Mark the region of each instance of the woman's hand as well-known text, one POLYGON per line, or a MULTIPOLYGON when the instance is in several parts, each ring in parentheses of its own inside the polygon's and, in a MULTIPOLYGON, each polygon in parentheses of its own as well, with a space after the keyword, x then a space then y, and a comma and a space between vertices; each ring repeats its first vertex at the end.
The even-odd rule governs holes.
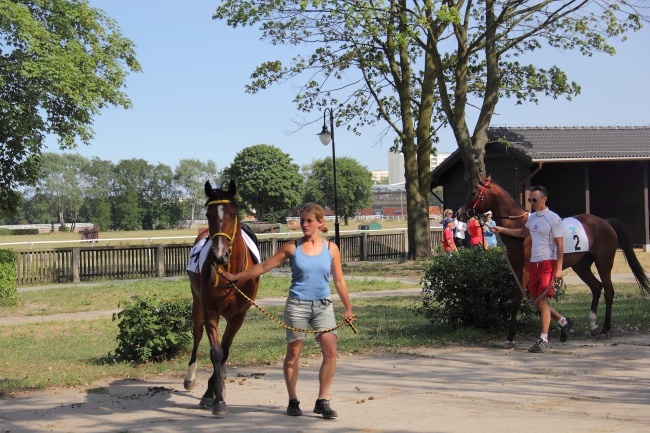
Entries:
POLYGON ((238 280, 239 279, 234 277, 236 276, 224 270, 223 270, 218 273, 222 276, 227 280, 231 282, 234 281, 238 280))

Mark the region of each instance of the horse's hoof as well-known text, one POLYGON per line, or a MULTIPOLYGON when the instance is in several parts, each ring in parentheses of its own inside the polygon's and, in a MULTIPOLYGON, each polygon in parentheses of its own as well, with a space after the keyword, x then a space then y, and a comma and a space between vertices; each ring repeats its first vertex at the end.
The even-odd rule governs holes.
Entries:
POLYGON ((202 398, 201 399, 199 405, 202 408, 207 409, 212 407, 214 403, 214 398, 204 397, 202 398))
POLYGON ((515 347, 515 342, 513 341, 506 340, 503 345, 504 348, 507 349, 511 349, 515 347))
POLYGON ((590 330, 590 332, 592 336, 596 336, 599 335, 600 328, 598 327, 592 330, 590 330))
POLYGON ((188 381, 186 378, 184 381, 184 386, 185 390, 191 390, 195 387, 197 382, 196 379, 191 381, 188 381))
POLYGON ((601 333, 597 335, 597 340, 608 340, 609 338, 608 334, 606 333, 601 333))
POLYGON ((226 401, 217 401, 212 407, 212 412, 216 417, 221 418, 225 416, 228 412, 227 406, 225 402, 226 401))

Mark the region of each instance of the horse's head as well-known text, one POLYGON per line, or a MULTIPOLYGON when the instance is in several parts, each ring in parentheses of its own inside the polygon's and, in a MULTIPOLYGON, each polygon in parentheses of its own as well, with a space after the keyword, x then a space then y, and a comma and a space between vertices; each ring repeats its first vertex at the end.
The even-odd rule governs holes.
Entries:
POLYGON ((204 189, 207 199, 206 206, 207 208, 206 215, 209 227, 209 235, 212 242, 212 247, 215 263, 218 265, 225 265, 229 262, 232 251, 232 245, 239 226, 238 215, 238 205, 236 199, 236 187, 235 182, 231 180, 227 191, 220 189, 213 189, 209 181, 205 183, 204 189))
POLYGON ((496 207, 491 189, 498 189, 498 186, 492 181, 489 175, 486 179, 479 175, 479 179, 470 192, 466 201, 458 211, 458 218, 464 220, 472 218, 478 214, 482 214, 496 207))

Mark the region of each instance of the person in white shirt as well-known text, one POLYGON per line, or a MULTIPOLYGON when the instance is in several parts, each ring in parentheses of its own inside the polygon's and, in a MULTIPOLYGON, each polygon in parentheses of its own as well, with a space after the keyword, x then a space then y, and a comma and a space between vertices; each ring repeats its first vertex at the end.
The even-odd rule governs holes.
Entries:
POLYGON ((465 222, 461 221, 454 217, 454 239, 457 248, 467 247, 466 241, 466 237, 467 225, 465 222))
POLYGON ((535 353, 544 352, 549 348, 548 335, 551 318, 558 321, 561 333, 559 342, 565 342, 568 337, 568 332, 573 325, 573 320, 562 316, 550 306, 548 301, 554 294, 554 282, 562 280, 563 256, 563 231, 561 218, 546 206, 548 191, 544 186, 535 186, 530 189, 530 196, 528 200, 531 204, 531 213, 524 228, 517 229, 495 226, 490 229, 494 232, 516 237, 522 237, 531 236, 532 244, 529 271, 529 280, 528 289, 532 300, 540 314, 541 326, 540 338, 528 351, 535 353))

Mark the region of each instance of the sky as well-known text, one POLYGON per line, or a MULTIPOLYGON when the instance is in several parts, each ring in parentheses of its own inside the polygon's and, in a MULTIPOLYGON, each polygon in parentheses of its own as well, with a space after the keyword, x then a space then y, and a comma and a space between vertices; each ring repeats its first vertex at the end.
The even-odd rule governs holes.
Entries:
MULTIPOLYGON (((247 147, 258 144, 270 144, 279 148, 301 166, 332 155, 331 145, 325 148, 316 137, 322 127, 322 113, 303 114, 298 112, 292 101, 301 83, 300 79, 273 86, 257 94, 247 94, 244 90, 255 67, 264 61, 290 55, 289 47, 273 47, 259 40, 259 33, 255 28, 233 29, 211 18, 219 2, 215 0, 90 0, 91 6, 100 8, 118 22, 122 34, 133 41, 144 72, 129 75, 126 90, 133 103, 133 109, 108 107, 94 121, 95 138, 90 146, 81 145, 73 151, 89 158, 94 157, 115 162, 125 159, 142 158, 155 165, 161 163, 175 168, 180 159, 214 160, 219 170, 231 164, 238 152, 247 147), (295 124, 296 118, 314 122, 301 129, 295 124)), ((539 103, 516 106, 512 100, 501 99, 491 126, 521 127, 526 126, 568 127, 585 126, 650 126, 650 57, 646 54, 650 41, 650 27, 630 35, 628 42, 616 44, 617 56, 599 54, 589 59, 574 52, 565 53, 554 51, 540 55, 539 64, 547 67, 557 65, 582 86, 582 93, 572 101, 544 99, 539 103)), ((336 156, 353 158, 370 170, 387 170, 392 135, 379 141, 385 126, 367 127, 359 137, 339 127, 335 131, 336 156)), ((443 129, 437 152, 451 152, 457 148, 451 132, 443 129)), ((49 139, 47 151, 58 151, 56 142, 49 139)))

